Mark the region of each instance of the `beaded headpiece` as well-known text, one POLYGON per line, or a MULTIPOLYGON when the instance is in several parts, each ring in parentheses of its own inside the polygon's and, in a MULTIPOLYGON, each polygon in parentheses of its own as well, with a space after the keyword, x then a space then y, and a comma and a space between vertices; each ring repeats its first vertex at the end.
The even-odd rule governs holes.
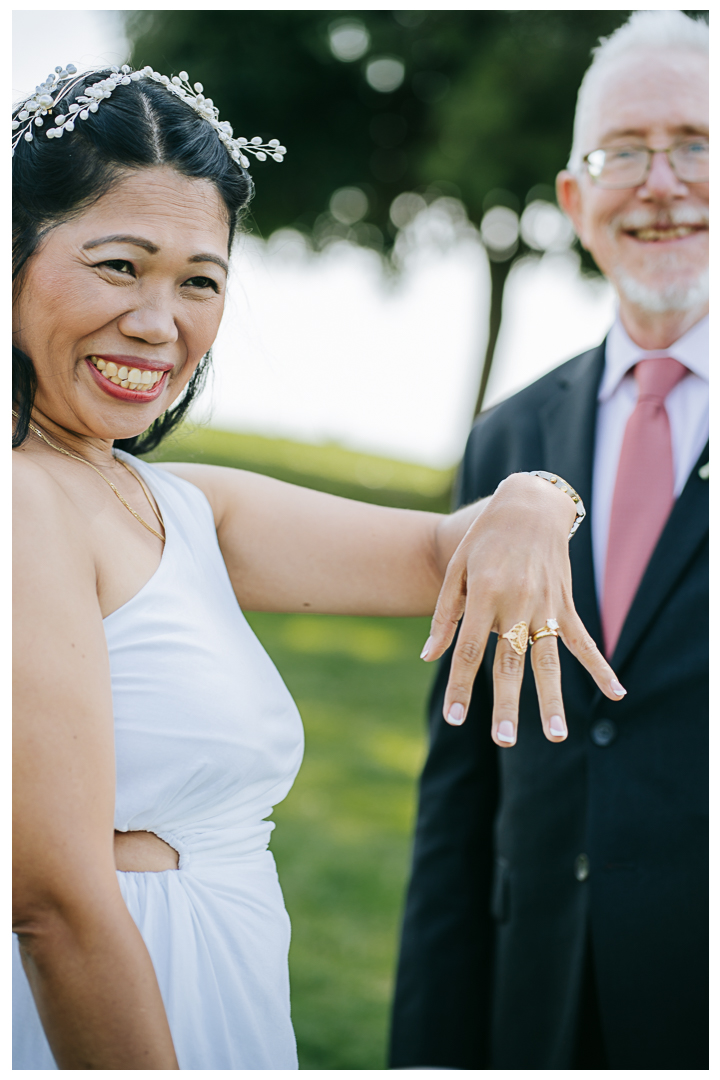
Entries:
POLYGON ((21 104, 12 121, 12 146, 13 154, 21 137, 30 143, 47 123, 44 133, 48 138, 59 138, 66 132, 72 132, 78 119, 84 121, 97 111, 101 102, 110 97, 117 86, 146 79, 158 83, 187 104, 213 127, 234 162, 246 170, 249 166, 248 152, 263 162, 269 155, 274 161, 282 162, 287 149, 274 139, 265 144, 259 136, 249 139, 233 137, 233 129, 228 122, 219 120, 219 112, 212 99, 204 96, 202 83, 197 82, 191 87, 187 72, 183 71, 171 78, 154 71, 150 66, 134 71, 127 65, 120 67, 113 66, 111 75, 87 87, 68 107, 67 112, 54 115, 52 124, 50 118, 54 110, 87 76, 104 69, 93 69, 78 75, 76 65, 68 64, 65 68, 57 67, 26 101, 21 104))

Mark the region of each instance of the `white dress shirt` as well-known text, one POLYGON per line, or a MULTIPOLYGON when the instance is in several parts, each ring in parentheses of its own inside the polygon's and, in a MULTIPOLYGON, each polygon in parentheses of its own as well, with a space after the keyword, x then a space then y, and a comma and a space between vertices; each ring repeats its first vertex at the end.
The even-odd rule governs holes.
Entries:
POLYGON ((595 579, 599 604, 602 596, 610 519, 615 482, 626 424, 636 404, 637 388, 631 369, 640 359, 670 356, 684 364, 690 371, 669 393, 665 403, 670 423, 674 466, 674 492, 676 499, 684 487, 709 435, 709 340, 708 317, 705 317, 667 349, 651 351, 641 349, 629 336, 617 317, 607 336, 604 374, 599 387, 594 462, 591 522, 595 579))

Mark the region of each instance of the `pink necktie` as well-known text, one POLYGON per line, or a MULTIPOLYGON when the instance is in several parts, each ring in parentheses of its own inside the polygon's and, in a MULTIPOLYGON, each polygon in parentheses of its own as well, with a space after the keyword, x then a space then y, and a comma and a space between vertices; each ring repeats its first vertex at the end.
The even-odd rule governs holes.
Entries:
POLYGON ((609 530, 602 607, 602 616, 606 656, 612 656, 624 622, 648 563, 674 503, 674 473, 670 426, 664 399, 689 370, 670 356, 639 361, 633 369, 638 389, 637 404, 626 425, 614 490, 609 530))

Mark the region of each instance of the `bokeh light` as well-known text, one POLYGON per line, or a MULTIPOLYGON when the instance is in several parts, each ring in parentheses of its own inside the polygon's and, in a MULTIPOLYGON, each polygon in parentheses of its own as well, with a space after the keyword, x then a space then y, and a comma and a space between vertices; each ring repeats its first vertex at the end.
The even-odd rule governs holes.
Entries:
POLYGON ((366 215, 369 205, 367 196, 362 190, 356 187, 344 187, 334 192, 330 200, 330 211, 337 221, 346 225, 352 225, 359 221, 366 215))
POLYGON ((508 259, 517 248, 520 227, 518 214, 509 207, 498 205, 490 208, 484 215, 481 224, 481 233, 482 239, 491 256, 500 259, 508 259))
POLYGON ((377 91, 383 93, 389 93, 395 91, 403 82, 405 75, 405 66, 402 60, 394 57, 379 57, 370 61, 366 68, 366 78, 370 86, 377 91))
POLYGON ((530 202, 524 211, 520 220, 520 233, 524 242, 530 247, 538 251, 559 252, 568 250, 573 242, 575 235, 571 222, 555 205, 544 200, 538 199, 530 202))
POLYGON ((329 43, 331 51, 336 58, 344 62, 350 62, 361 58, 367 51, 370 45, 370 36, 364 24, 358 20, 341 20, 331 24, 329 31, 329 43))

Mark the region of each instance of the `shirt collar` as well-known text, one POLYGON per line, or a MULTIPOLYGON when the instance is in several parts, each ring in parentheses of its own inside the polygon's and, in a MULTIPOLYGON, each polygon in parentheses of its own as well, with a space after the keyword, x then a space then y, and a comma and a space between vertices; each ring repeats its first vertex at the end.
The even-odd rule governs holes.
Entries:
POLYGON ((602 402, 607 401, 613 394, 624 377, 636 363, 643 359, 664 356, 671 356, 682 363, 692 372, 707 383, 709 379, 709 317, 705 317, 695 324, 680 338, 666 349, 660 350, 643 350, 630 338, 618 315, 610 329, 606 340, 605 367, 598 394, 598 400, 602 402))

